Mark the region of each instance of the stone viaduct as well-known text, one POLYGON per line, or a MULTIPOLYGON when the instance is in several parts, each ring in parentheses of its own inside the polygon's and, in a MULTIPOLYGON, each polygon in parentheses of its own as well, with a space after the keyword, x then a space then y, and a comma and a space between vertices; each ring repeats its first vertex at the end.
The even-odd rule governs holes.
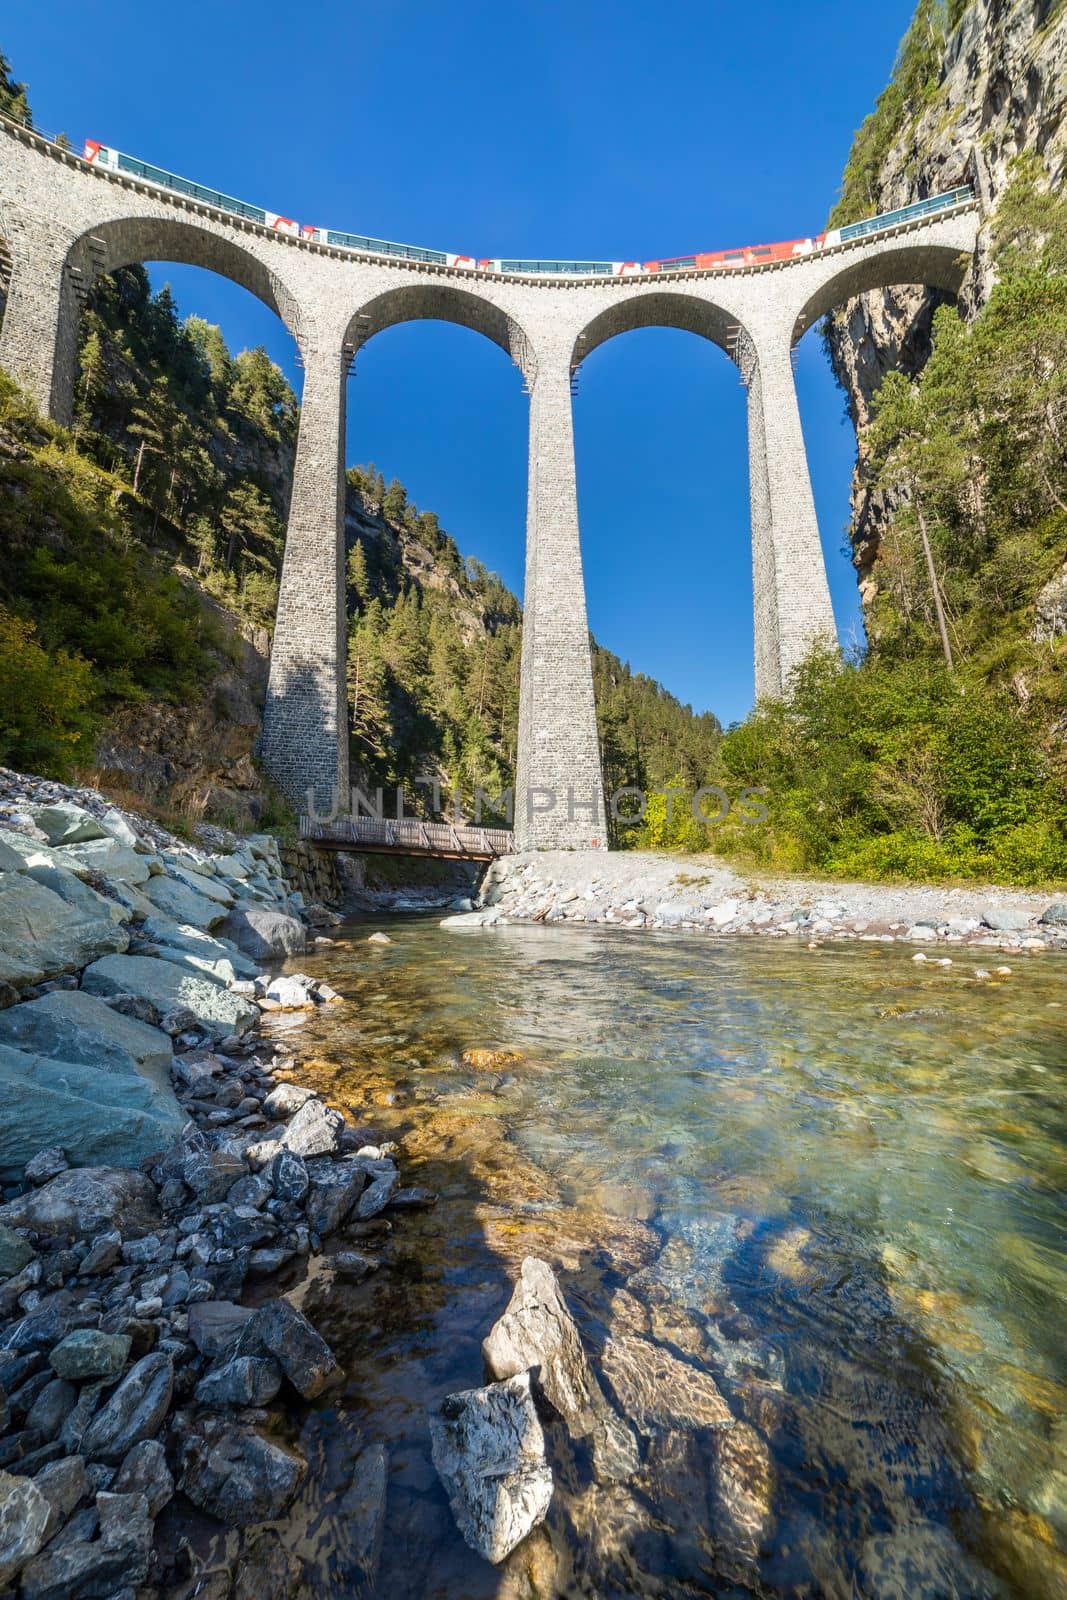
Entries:
POLYGON ((591 278, 493 273, 349 251, 310 242, 116 172, 98 169, 32 131, 0 120, 0 255, 6 252, 10 281, 0 340, 0 362, 59 423, 70 419, 76 372, 79 310, 95 277, 125 264, 161 260, 208 268, 242 285, 277 313, 298 344, 304 369, 301 419, 261 750, 266 768, 300 810, 310 786, 320 807, 348 789, 343 484, 346 384, 357 349, 383 329, 413 319, 440 319, 470 327, 499 345, 518 366, 530 395, 529 472, 516 812, 517 842, 531 849, 604 845, 605 825, 588 805, 601 783, 576 495, 571 383, 579 364, 605 341, 639 326, 666 326, 690 331, 718 345, 739 367, 747 389, 757 696, 775 695, 814 640, 835 633, 794 384, 790 349, 823 313, 864 290, 917 283, 957 293, 978 232, 977 207, 967 204, 786 262, 722 271, 670 270, 647 276, 591 278))

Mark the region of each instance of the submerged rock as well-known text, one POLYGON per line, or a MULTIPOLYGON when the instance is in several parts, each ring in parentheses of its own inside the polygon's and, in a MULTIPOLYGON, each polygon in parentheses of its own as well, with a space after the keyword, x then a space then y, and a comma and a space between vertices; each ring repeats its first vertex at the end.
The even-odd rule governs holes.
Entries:
POLYGON ((554 1490, 552 1476, 546 1461, 544 1437, 532 1398, 528 1372, 506 1380, 448 1396, 429 1417, 433 1462, 448 1494, 453 1514, 467 1544, 492 1564, 500 1563, 545 1516, 554 1490))
POLYGON ((723 1429, 734 1425, 733 1415, 711 1375, 677 1358, 664 1348, 634 1334, 623 1334, 606 1340, 601 1364, 624 1416, 634 1421, 640 1430, 651 1437, 666 1431, 704 1428, 723 1429))

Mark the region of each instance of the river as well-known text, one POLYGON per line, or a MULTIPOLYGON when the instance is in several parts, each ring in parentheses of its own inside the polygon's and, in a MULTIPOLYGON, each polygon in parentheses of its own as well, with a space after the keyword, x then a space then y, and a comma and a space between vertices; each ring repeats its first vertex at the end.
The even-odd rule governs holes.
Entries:
POLYGON ((958 950, 951 966, 913 963, 908 947, 854 944, 808 951, 793 943, 521 926, 453 933, 420 916, 347 926, 334 947, 299 964, 337 987, 348 1004, 272 1020, 302 1061, 301 1075, 364 1126, 401 1143, 404 1179, 439 1192, 436 1208, 365 1227, 388 1264, 357 1288, 334 1281, 323 1257, 303 1293, 348 1369, 345 1399, 309 1415, 303 1434, 329 1495, 368 1442, 388 1452, 388 1489, 379 1574, 371 1592, 399 1600, 569 1595, 1028 1597, 1063 1593, 1067 1496, 1062 1349, 1062 1097, 1067 1011, 1062 961, 1053 956, 1015 960, 1011 973, 978 979, 976 953, 958 950), (609 1340, 642 1339, 714 1378, 739 1424, 726 1435, 661 1420, 643 1428, 641 1469, 630 1483, 597 1483, 581 1453, 549 1432, 558 1472, 547 1523, 498 1570, 463 1545, 430 1459, 425 1409, 448 1392, 484 1382, 480 1349, 525 1254, 541 1255, 556 1271, 596 1368, 609 1340), (390 945, 367 944, 372 928, 388 930, 390 945))

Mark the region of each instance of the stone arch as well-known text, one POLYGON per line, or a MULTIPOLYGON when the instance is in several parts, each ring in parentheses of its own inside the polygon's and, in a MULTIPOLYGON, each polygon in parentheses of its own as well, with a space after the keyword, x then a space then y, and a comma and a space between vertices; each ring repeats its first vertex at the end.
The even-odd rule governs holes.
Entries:
POLYGON ((941 290, 954 298, 958 295, 969 264, 969 255, 957 244, 899 241, 879 250, 858 251, 825 261, 826 274, 798 310, 791 333, 794 341, 828 312, 856 296, 870 291, 904 285, 912 285, 941 290))
POLYGON ((350 318, 345 342, 355 353, 377 334, 402 323, 419 320, 443 321, 469 328, 493 342, 511 358, 529 381, 533 378, 533 344, 516 318, 487 296, 432 277, 425 282, 410 283, 383 291, 359 307, 350 318))
POLYGON ((662 327, 691 332, 710 341, 733 358, 733 346, 740 328, 738 316, 712 301, 695 295, 664 290, 650 290, 628 295, 592 318, 577 335, 571 354, 571 364, 574 369, 602 344, 621 334, 645 327, 662 327))
POLYGON ((181 218, 131 216, 103 222, 84 231, 71 247, 66 264, 88 280, 121 267, 149 261, 164 261, 202 268, 216 273, 248 290, 275 313, 297 340, 303 331, 297 299, 281 277, 264 262, 256 252, 244 246, 238 239, 181 218))

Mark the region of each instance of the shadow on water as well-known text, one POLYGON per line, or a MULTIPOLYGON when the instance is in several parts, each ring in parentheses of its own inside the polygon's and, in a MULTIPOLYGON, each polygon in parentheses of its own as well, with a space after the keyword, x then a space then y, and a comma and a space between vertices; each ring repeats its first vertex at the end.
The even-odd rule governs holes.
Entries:
POLYGON ((807 954, 792 948, 535 928, 448 935, 427 918, 386 921, 393 945, 367 946, 368 924, 301 966, 329 978, 349 1004, 278 1022, 301 1062, 301 1075, 377 1136, 401 1142, 404 1180, 438 1192, 436 1208, 361 1225, 330 1244, 302 1288, 305 1309, 342 1356, 349 1379, 342 1401, 307 1410, 301 1436, 313 1473, 282 1535, 316 1565, 316 1594, 442 1600, 700 1595, 945 1600, 1062 1594, 1065 1568, 1053 1540, 1064 1502, 1053 1455, 1063 1396, 1051 1304, 1056 1282, 1054 1069, 1063 1057, 1053 965, 1035 960, 1012 985, 979 985, 970 966, 919 974, 903 952, 854 948, 807 954), (546 1523, 495 1570, 463 1545, 431 1461, 425 1410, 447 1393, 484 1382, 480 1343, 504 1307, 524 1256, 538 1255, 556 1270, 604 1389, 640 1434, 641 1465, 626 1482, 597 1481, 586 1447, 547 1427, 557 1486, 546 1523), (708 1424, 687 1383, 694 1370, 714 1378, 736 1421, 725 1431, 708 1424), (365 1242, 383 1265, 358 1286, 333 1275, 330 1257, 365 1242), (387 1483, 384 1533, 377 1545, 374 1512, 387 1483), (619 1352, 641 1358, 628 1377, 619 1352))

